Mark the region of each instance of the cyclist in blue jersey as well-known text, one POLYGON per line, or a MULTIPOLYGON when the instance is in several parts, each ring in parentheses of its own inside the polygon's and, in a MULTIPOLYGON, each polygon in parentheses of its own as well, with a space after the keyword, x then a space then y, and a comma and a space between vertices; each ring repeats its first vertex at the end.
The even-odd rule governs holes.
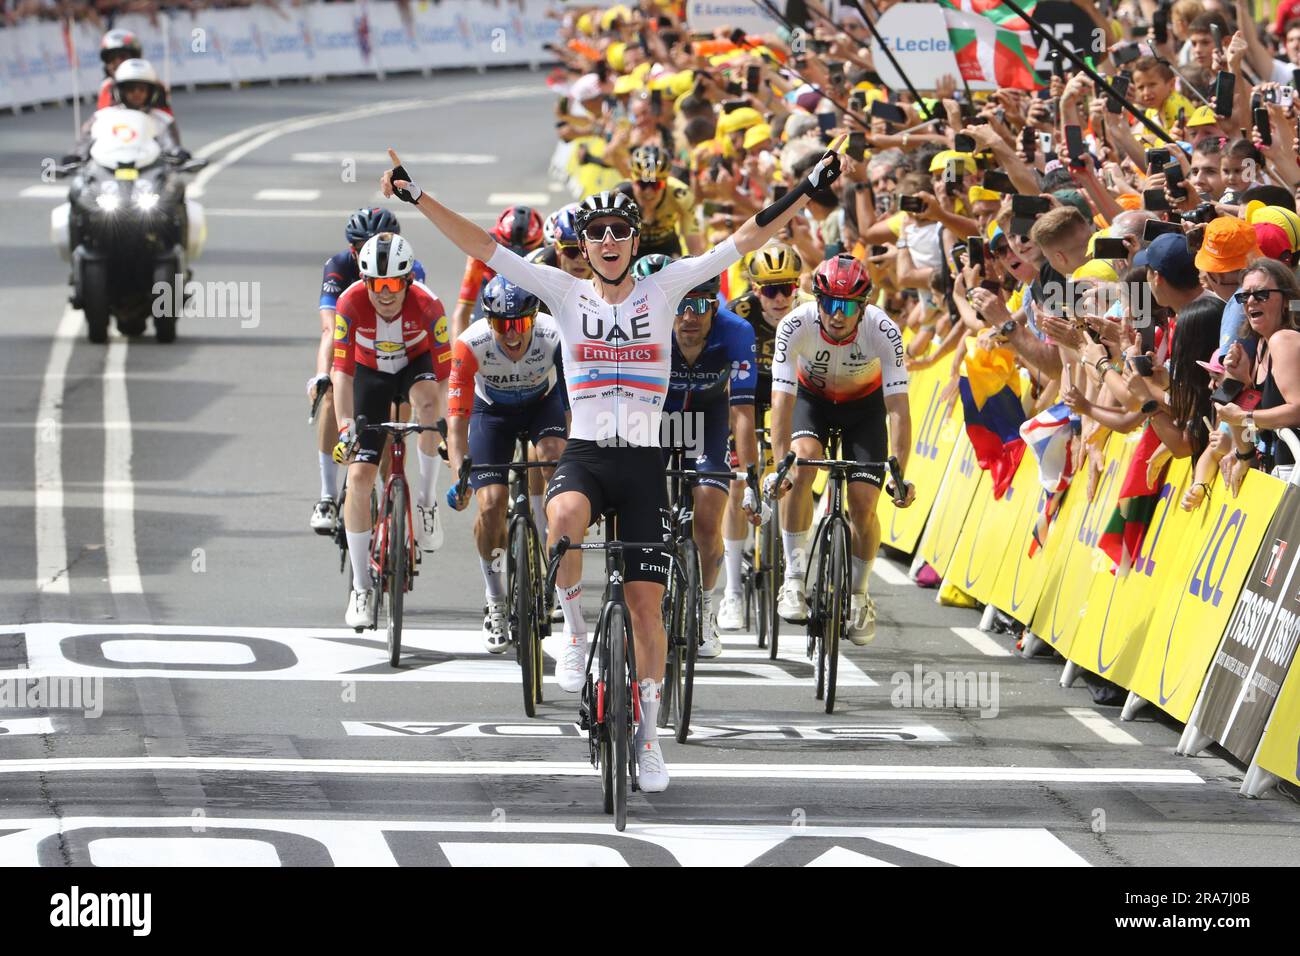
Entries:
MULTIPOLYGON (((327 259, 324 266, 319 302, 320 333, 315 374, 307 383, 308 401, 315 401, 319 390, 328 388, 333 357, 336 319, 335 308, 339 298, 345 290, 360 278, 357 255, 367 240, 381 232, 401 233, 397 217, 385 208, 358 208, 345 223, 345 237, 348 247, 327 259)), ((332 457, 338 431, 332 397, 327 390, 318 410, 318 462, 320 477, 320 498, 312 511, 310 527, 320 535, 333 533, 337 516, 337 476, 339 467, 332 457)), ((425 277, 424 269, 418 260, 413 264, 414 281, 422 283, 425 277)), ((430 542, 430 549, 436 549, 437 542, 430 542)))

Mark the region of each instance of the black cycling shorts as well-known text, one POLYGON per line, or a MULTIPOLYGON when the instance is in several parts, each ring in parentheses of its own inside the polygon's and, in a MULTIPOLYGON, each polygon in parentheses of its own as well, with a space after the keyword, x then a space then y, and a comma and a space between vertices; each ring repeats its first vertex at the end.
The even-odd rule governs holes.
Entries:
MULTIPOLYGON (((405 402, 412 384, 419 381, 436 381, 431 352, 426 352, 412 360, 402 369, 395 373, 382 372, 360 364, 356 365, 353 387, 354 417, 365 417, 368 424, 379 424, 390 420, 391 406, 401 398, 405 402)), ((381 431, 367 430, 359 434, 358 449, 354 457, 355 462, 377 464, 382 454, 387 435, 381 431)))
MULTIPOLYGON (((560 388, 553 388, 548 394, 525 406, 507 406, 490 404, 475 397, 470 420, 468 443, 470 456, 475 464, 502 464, 513 460, 516 437, 525 431, 534 445, 546 437, 564 438, 567 432, 564 406, 560 388)), ((470 476, 470 486, 475 490, 493 484, 508 485, 508 472, 504 470, 482 471, 474 470, 470 476)))
POLYGON ((823 447, 823 455, 829 456, 832 452, 826 447, 831 427, 839 427, 841 435, 840 459, 878 463, 849 471, 848 481, 869 483, 879 488, 883 485, 889 448, 886 412, 881 391, 877 390, 863 399, 842 403, 831 402, 800 387, 797 392, 792 421, 791 438, 810 437, 817 439, 823 447))
MULTIPOLYGON (((613 510, 617 519, 614 530, 607 529, 607 537, 625 541, 661 541, 671 530, 667 501, 662 450, 657 447, 606 446, 590 440, 569 439, 546 491, 546 501, 563 492, 578 491, 590 501, 592 523, 607 510, 613 510)), ((669 574, 669 559, 665 548, 630 549, 625 554, 625 581, 651 581, 666 586, 669 574)))

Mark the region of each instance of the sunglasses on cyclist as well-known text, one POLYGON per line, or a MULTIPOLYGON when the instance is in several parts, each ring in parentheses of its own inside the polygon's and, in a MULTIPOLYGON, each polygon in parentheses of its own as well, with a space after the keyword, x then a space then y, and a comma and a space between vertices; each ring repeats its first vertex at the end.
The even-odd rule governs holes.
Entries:
POLYGON ((603 230, 599 230, 595 227, 590 227, 584 230, 583 236, 588 242, 599 243, 610 237, 617 242, 629 241, 633 236, 635 232, 631 225, 623 222, 606 224, 603 230))
POLYGON ((1253 301, 1267 302, 1272 293, 1282 293, 1281 289, 1258 289, 1260 290, 1242 291, 1234 294, 1234 298, 1237 303, 1242 304, 1253 301))
POLYGON ((636 187, 644 190, 656 192, 666 188, 666 180, 645 181, 637 180, 632 184, 636 187))
POLYGON ((761 295, 771 298, 794 295, 797 287, 797 283, 791 282, 786 283, 771 283, 757 286, 761 295))
POLYGON ((556 247, 558 253, 569 259, 576 259, 581 258, 582 254, 580 246, 573 244, 558 244, 557 242, 556 247))
POLYGON ((489 322, 493 330, 503 335, 524 335, 532 328, 534 316, 529 315, 523 317, 513 318, 489 317, 489 322))
POLYGON ((677 314, 682 316, 688 309, 699 316, 707 315, 716 303, 713 299, 702 296, 689 296, 681 300, 677 309, 677 314))
POLYGON ((368 289, 373 292, 386 292, 398 293, 403 291, 409 283, 409 277, 403 276, 399 277, 366 277, 365 282, 368 289))
POLYGON ((836 298, 828 296, 818 296, 818 302, 823 311, 831 315, 838 311, 848 318, 855 318, 861 313, 863 304, 860 300, 836 298))

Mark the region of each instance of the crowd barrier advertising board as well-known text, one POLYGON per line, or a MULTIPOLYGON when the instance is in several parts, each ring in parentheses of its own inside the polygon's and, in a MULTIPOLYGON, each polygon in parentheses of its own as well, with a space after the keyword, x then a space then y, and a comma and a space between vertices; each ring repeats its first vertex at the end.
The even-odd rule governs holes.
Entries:
POLYGON ((1226 628, 1223 641, 1214 658, 1204 690, 1197 722, 1200 732, 1208 735, 1245 763, 1252 759, 1292 662, 1300 632, 1300 604, 1297 600, 1297 572, 1300 568, 1300 489, 1289 485, 1269 527, 1226 628))
POLYGON ((882 531, 882 544, 910 553, 914 550, 939 494, 939 490, 958 438, 964 427, 962 416, 941 397, 950 375, 946 362, 921 370, 911 377, 908 394, 912 433, 912 447, 905 474, 916 490, 916 499, 906 510, 895 507, 888 495, 881 494, 877 511, 882 531))
POLYGON ((1033 454, 1027 452, 1012 482, 1013 493, 1020 497, 1021 505, 1007 537, 1007 543, 987 602, 1024 623, 1031 618, 1049 560, 1045 548, 1039 548, 1030 553, 1035 528, 1048 499, 1041 486, 1038 463, 1033 454))
POLYGON ((940 487, 939 494, 923 533, 918 549, 924 559, 940 577, 945 576, 969 509, 973 501, 985 495, 991 495, 990 482, 986 472, 979 468, 974 450, 963 428, 959 434, 940 487))
POLYGON ((1159 600, 1146 636, 1130 690, 1186 723, 1244 583, 1285 488, 1282 482, 1262 472, 1250 471, 1234 499, 1217 484, 1215 494, 1192 515, 1177 559, 1162 578, 1159 600))
MULTIPOLYGON (((720 28, 730 31, 738 27, 751 35, 774 33, 784 25, 771 15, 755 0, 688 0, 686 7, 687 25, 692 32, 709 33, 720 28)), ((773 6, 784 14, 788 0, 770 0, 773 6)))
POLYGON ((1163 585, 1168 581, 1163 571, 1177 562, 1192 515, 1181 511, 1179 503, 1191 479, 1191 459, 1182 459, 1170 465, 1145 537, 1127 575, 1113 574, 1103 570, 1096 574, 1085 612, 1067 656, 1078 665, 1120 686, 1129 687, 1163 585))
MULTIPOLYGON (((524 0, 523 7, 473 0, 457 3, 414 3, 406 14, 393 0, 365 0, 361 2, 315 3, 281 9, 262 7, 167 12, 155 24, 139 13, 117 17, 115 25, 140 35, 145 55, 172 86, 336 75, 381 74, 385 71, 535 64, 552 58, 543 45, 558 40, 559 21, 544 16, 549 5, 545 0, 524 0)), ((97 51, 100 31, 86 23, 27 21, 0 31, 0 108, 61 100, 75 95, 93 96, 104 76, 97 51), (74 83, 73 62, 78 64, 74 83)))
POLYGON ((1257 759, 1260 766, 1271 773, 1296 785, 1300 785, 1300 667, 1291 666, 1261 743, 1257 759))
POLYGON ((1034 492, 1029 481, 1037 478, 1038 468, 1032 454, 1026 453, 1022 458, 1012 482, 1000 499, 994 499, 990 490, 971 504, 956 543, 945 577, 945 583, 951 584, 982 603, 989 603, 1007 549, 1021 513, 1034 492))

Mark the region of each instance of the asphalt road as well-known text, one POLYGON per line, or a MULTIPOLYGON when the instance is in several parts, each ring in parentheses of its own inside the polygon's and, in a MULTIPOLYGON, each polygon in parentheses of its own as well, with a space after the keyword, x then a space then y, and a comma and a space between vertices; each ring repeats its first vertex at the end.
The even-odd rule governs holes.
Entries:
MULTIPOLYGON (((674 780, 666 794, 632 796, 628 831, 615 834, 573 723, 577 701, 548 679, 541 718, 523 718, 514 660, 488 657, 477 639, 482 586, 469 535, 472 513, 446 517, 447 545, 425 563, 408 604, 408 665, 394 672, 385 664, 381 635, 343 629, 346 586, 333 545, 306 527, 318 483, 304 392, 317 338, 316 294, 323 258, 340 248, 345 213, 375 199, 383 147, 395 145, 426 188, 485 224, 516 196, 551 209, 568 199, 549 184, 550 98, 540 76, 523 71, 189 92, 174 97, 188 147, 218 146, 202 185, 210 236, 195 278, 244 284, 259 296, 256 316, 183 319, 177 343, 86 344, 79 314, 65 310, 66 270, 48 242, 48 211, 60 200, 39 182, 40 159, 62 154, 72 138, 69 109, 0 117, 0 212, 6 321, 0 325, 0 482, 5 530, 0 556, 0 678, 92 677, 80 706, 0 708, 0 863, 470 864, 483 862, 930 865, 1262 865, 1300 860, 1300 808, 1284 794, 1253 802, 1237 796, 1241 769, 1213 754, 1192 760, 1173 755, 1179 728, 1149 711, 1121 726, 1116 709, 1094 707, 1085 687, 1059 688, 1060 663, 1007 656, 1009 637, 968 643, 976 612, 939 607, 893 564, 871 584, 882 614, 875 645, 847 650, 836 714, 828 718, 813 697, 810 666, 789 642, 775 665, 744 635, 728 635, 725 656, 700 668, 695 741, 663 745, 674 780), (976 673, 990 705, 895 707, 890 695, 918 672, 976 673)), ((464 258, 409 211, 397 210, 437 293, 454 301, 464 258)))

